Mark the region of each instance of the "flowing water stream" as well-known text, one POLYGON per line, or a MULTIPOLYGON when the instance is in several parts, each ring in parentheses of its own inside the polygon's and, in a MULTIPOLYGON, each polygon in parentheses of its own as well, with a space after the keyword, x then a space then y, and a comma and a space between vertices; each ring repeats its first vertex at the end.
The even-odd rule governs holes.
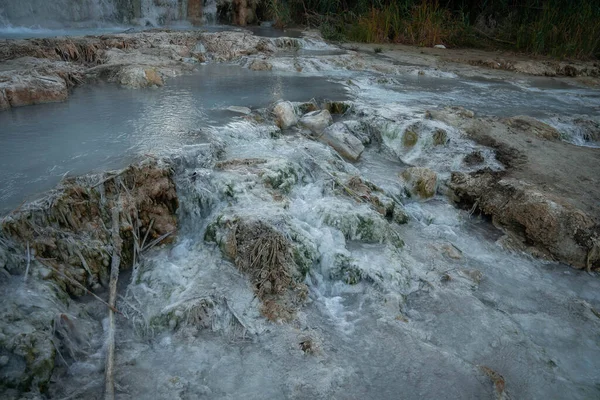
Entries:
MULTIPOLYGON (((476 145, 455 128, 423 118, 424 110, 451 105, 467 107, 479 114, 499 116, 530 115, 552 122, 572 143, 578 140, 570 118, 600 111, 599 91, 561 85, 552 79, 476 80, 430 70, 388 77, 383 74, 333 69, 310 73, 290 71, 255 72, 237 65, 207 64, 193 74, 168 80, 162 89, 128 90, 108 84, 78 87, 67 102, 11 109, 0 114, 0 212, 11 210, 24 200, 55 185, 63 176, 121 167, 147 153, 170 159, 176 172, 180 227, 174 244, 151 250, 134 272, 121 276, 120 303, 127 318, 117 319, 117 399, 280 399, 408 399, 439 398, 590 399, 600 397, 600 319, 591 310, 600 308, 600 281, 563 265, 538 260, 500 245, 501 234, 488 220, 453 207, 443 195, 423 203, 407 197, 397 176, 412 163, 431 166, 443 177, 453 170, 467 170, 460 155, 479 149, 488 168, 500 169, 491 150, 476 145), (309 267, 306 275, 307 301, 291 322, 279 324, 264 319, 251 284, 207 237, 208 225, 230 220, 261 221, 276 227, 304 249, 302 257, 309 267), (262 110, 280 98, 291 101, 352 100, 353 111, 335 119, 394 124, 398 129, 418 121, 427 133, 443 127, 451 143, 440 148, 423 141, 402 157, 373 140, 356 164, 344 161, 329 147, 292 128, 282 133, 273 124, 227 110, 230 105, 262 110), (336 188, 336 178, 360 177, 379 186, 387 196, 401 200, 410 222, 390 221, 336 188), (216 160, 263 160, 230 168, 213 168, 216 160), (500 395, 489 370, 501 375, 506 390, 500 395)), ((81 328, 84 339, 57 366, 49 391, 52 398, 103 398, 105 308, 95 300, 85 299, 71 311, 89 324, 81 328)), ((15 277, 13 296, 27 300, 28 290, 15 277)), ((310 52, 290 55, 308 63, 320 56, 310 52)))
MULTIPOLYGON (((330 174, 360 176, 381 186, 389 195, 403 196, 397 177, 407 165, 376 147, 369 147, 358 164, 343 163, 329 148, 292 131, 273 139, 270 127, 240 118, 204 131, 204 143, 186 139, 187 146, 175 152, 180 200, 180 232, 175 245, 154 251, 136 271, 123 295, 130 320, 121 320, 118 336, 118 376, 121 398, 248 398, 347 399, 496 398, 496 388, 483 371, 498 371, 507 386, 502 398, 596 398, 600 392, 597 372, 600 358, 599 322, 588 306, 600 306, 600 283, 585 274, 507 250, 496 242, 501 235, 489 222, 453 207, 442 196, 426 203, 405 199, 405 208, 411 219, 407 225, 388 224, 367 207, 334 191, 330 174), (207 224, 230 217, 270 222, 306 245, 316 255, 307 278, 308 301, 291 324, 272 324, 259 317, 259 304, 245 276, 223 257, 217 245, 204 241, 207 224), (269 159, 262 172, 251 167, 220 171, 209 166, 216 147, 225 151, 225 159, 269 159), (262 184, 264 174, 280 174, 292 170, 294 178, 281 201, 262 184), (363 219, 372 219, 375 239, 366 240, 358 233, 363 219), (389 240, 389 225, 406 244, 399 248, 389 240), (208 302, 213 314, 208 320, 202 309, 208 302), (301 350, 308 340, 314 348, 309 354, 301 350)), ((78 359, 56 373, 55 395, 78 394, 91 399, 102 390, 102 349, 90 345, 92 355, 78 359)), ((358 115, 378 114, 397 121, 419 117, 419 105, 410 112, 416 92, 407 92, 407 101, 390 101, 402 91, 388 89, 385 107, 373 100, 369 91, 352 95, 358 115)), ((440 152, 424 144, 417 157, 432 159, 440 172, 458 168, 452 152, 463 146, 479 148, 446 125, 454 145, 440 152)), ((319 92, 302 85, 301 81, 282 79, 283 98, 318 97, 341 85, 319 92)), ((220 103, 259 106, 256 98, 237 99, 220 103)), ((93 302, 87 312, 101 319, 105 311, 93 302)), ((421 92, 428 102, 433 83, 421 92)), ((494 167, 493 155, 482 149, 490 165, 494 167)), ((101 343, 102 335, 96 332, 91 343, 101 343)), ((558 96, 550 92, 548 103, 558 96)), ((519 91, 509 84, 504 90, 519 91)), ((471 86, 459 83, 460 91, 471 86)))
POLYGON ((240 115, 225 109, 230 106, 264 107, 281 98, 297 101, 307 100, 307 95, 318 99, 343 100, 347 98, 346 90, 341 84, 328 81, 327 77, 317 78, 294 75, 274 75, 270 73, 252 71, 233 65, 208 64, 200 67, 194 74, 171 79, 165 88, 134 91, 111 85, 81 87, 75 90, 69 101, 37 107, 16 108, 0 115, 0 166, 3 172, 0 178, 0 210, 6 211, 17 206, 25 197, 50 189, 66 174, 77 175, 101 169, 123 167, 138 155, 151 153, 162 155, 183 145, 197 143, 201 128, 222 124, 240 115))

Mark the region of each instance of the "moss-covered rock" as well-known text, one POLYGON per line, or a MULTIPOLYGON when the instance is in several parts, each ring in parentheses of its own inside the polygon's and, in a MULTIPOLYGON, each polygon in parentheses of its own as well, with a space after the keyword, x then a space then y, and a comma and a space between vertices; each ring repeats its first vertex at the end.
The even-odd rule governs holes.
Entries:
POLYGON ((298 122, 294 107, 291 102, 287 101, 280 101, 274 106, 273 111, 276 118, 276 124, 282 129, 287 129, 294 125, 298 122))
POLYGON ((397 247, 402 247, 404 243, 397 233, 393 230, 388 221, 375 211, 366 205, 359 206, 344 202, 337 202, 333 204, 324 205, 317 211, 322 215, 323 223, 340 230, 347 240, 353 240, 368 243, 389 243, 397 247))
POLYGON ((413 128, 407 128, 404 132, 402 139, 403 146, 408 147, 414 147, 416 144, 419 138, 418 134, 416 132, 413 128))
POLYGON ((446 131, 442 129, 436 128, 433 133, 433 143, 435 146, 446 145, 448 142, 448 135, 446 131))
POLYGON ((263 183, 270 188, 276 189, 286 194, 290 192, 292 188, 296 185, 299 179, 298 173, 295 165, 283 160, 274 160, 265 165, 264 169, 261 173, 263 183))
MULTIPOLYGON (((290 255, 294 265, 291 265, 290 271, 295 280, 299 282, 303 280, 306 275, 318 260, 320 255, 319 254, 318 247, 311 236, 298 227, 292 225, 287 221, 278 221, 277 223, 273 222, 264 222, 268 225, 281 232, 289 241, 290 255), (273 227, 277 224, 277 228, 273 227)), ((234 261, 237 255, 237 243, 234 235, 235 235, 237 225, 244 219, 234 215, 228 215, 220 214, 213 222, 209 223, 205 231, 204 240, 208 242, 216 243, 219 247, 224 257, 229 260, 234 261)))
POLYGON ((298 115, 303 115, 307 113, 316 111, 320 110, 320 109, 317 103, 313 101, 309 101, 311 102, 300 103, 296 105, 296 110, 298 115))
POLYGON ((417 167, 411 167, 402 172, 401 177, 404 180, 411 195, 424 199, 430 199, 435 195, 437 187, 437 174, 433 171, 427 168, 417 167))
MULTIPOLYGON (((351 190, 353 194, 368 202, 373 208, 376 211, 387 219, 394 222, 401 224, 408 222, 408 216, 404 210, 402 204, 390 197, 379 187, 368 181, 357 176, 353 176, 346 183, 347 188, 351 190)), ((346 190, 345 190, 339 194, 348 194, 346 190)))
POLYGON ((49 282, 39 281, 32 274, 28 280, 29 293, 25 293, 25 289, 7 284, 0 284, 0 290, 5 296, 0 306, 0 356, 2 360, 0 367, 0 397, 3 398, 5 389, 12 389, 17 392, 32 392, 46 393, 55 365, 56 349, 61 343, 54 335, 58 329, 55 325, 55 316, 62 315, 63 302, 57 298, 55 286, 49 282))
POLYGON ((328 101, 330 102, 325 102, 323 105, 323 109, 329 110, 328 111, 332 114, 344 114, 349 110, 350 110, 352 105, 351 103, 336 101, 328 101))
POLYGON ((345 254, 339 253, 334 256, 333 264, 328 277, 333 280, 340 280, 350 285, 354 285, 357 284, 363 280, 363 274, 355 259, 345 254))

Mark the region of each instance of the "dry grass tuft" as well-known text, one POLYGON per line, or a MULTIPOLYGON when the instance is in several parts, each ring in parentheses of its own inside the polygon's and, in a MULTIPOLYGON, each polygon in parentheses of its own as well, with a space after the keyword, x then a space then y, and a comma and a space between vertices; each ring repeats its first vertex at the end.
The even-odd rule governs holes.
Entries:
POLYGON ((265 317, 273 321, 282 320, 290 320, 294 315, 296 307, 306 298, 306 289, 305 285, 294 280, 292 270, 294 263, 292 253, 292 245, 285 236, 274 228, 260 221, 250 221, 246 222, 238 222, 231 233, 230 240, 233 251, 235 265, 243 272, 250 276, 257 296, 263 303, 261 311, 265 317))
POLYGON ((251 275, 259 298, 263 299, 270 295, 279 295, 292 285, 292 279, 289 266, 293 263, 289 242, 281 233, 261 222, 257 222, 243 223, 238 224, 235 230, 236 255, 235 262, 240 270, 251 275))
POLYGON ((492 380, 497 396, 497 400, 506 399, 505 385, 505 381, 504 377, 497 372, 488 367, 484 366, 479 366, 479 369, 492 380))

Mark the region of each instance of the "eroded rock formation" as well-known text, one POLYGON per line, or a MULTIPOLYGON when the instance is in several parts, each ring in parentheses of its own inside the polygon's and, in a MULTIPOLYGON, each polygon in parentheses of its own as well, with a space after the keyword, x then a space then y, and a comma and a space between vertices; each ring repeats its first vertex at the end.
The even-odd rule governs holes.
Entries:
MULTIPOLYGON (((600 196, 600 153, 597 149, 572 145, 559 140, 559 133, 547 124, 528 117, 518 117, 505 119, 472 117, 460 109, 448 109, 429 113, 430 117, 441 120, 465 131, 472 140, 495 150, 497 159, 504 165, 505 171, 495 171, 482 169, 472 173, 453 172, 449 185, 455 200, 469 208, 478 209, 484 214, 491 216, 494 222, 509 233, 512 244, 540 255, 563 262, 577 268, 590 270, 600 268, 599 240, 600 236, 600 210, 597 205, 597 200, 600 196)), ((465 162, 477 164, 477 153, 466 156, 465 162)))
POLYGON ((0 312, 4 323, 0 324, 0 352, 2 359, 0 383, 8 397, 30 391, 42 393, 46 391, 60 352, 73 357, 90 345, 82 327, 91 322, 82 317, 76 324, 78 306, 70 300, 70 296, 80 296, 107 285, 113 248, 111 233, 111 209, 118 208, 120 217, 119 234, 123 243, 121 258, 121 269, 130 268, 144 248, 170 238, 176 229, 176 213, 178 202, 170 166, 154 160, 149 160, 116 172, 67 180, 41 200, 23 206, 3 219, 0 226, 0 284, 4 295, 0 312))

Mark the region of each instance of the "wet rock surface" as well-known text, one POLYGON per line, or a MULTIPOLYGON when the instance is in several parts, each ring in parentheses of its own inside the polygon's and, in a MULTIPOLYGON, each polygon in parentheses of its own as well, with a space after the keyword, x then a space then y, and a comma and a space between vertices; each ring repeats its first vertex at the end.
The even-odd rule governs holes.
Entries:
POLYGON ((355 137, 345 124, 341 123, 336 123, 331 125, 325 129, 319 139, 320 140, 328 144, 332 147, 344 158, 356 162, 364 150, 364 146, 359 138, 355 137))
POLYGON ((289 128, 297 123, 298 119, 293 105, 289 102, 282 101, 276 104, 272 112, 275 114, 277 124, 280 128, 285 129, 289 128))
MULTIPOLYGON (((448 71, 460 71, 464 73, 472 73, 473 67, 483 70, 490 70, 491 74, 499 72, 519 73, 534 76, 563 77, 575 77, 583 84, 595 86, 599 85, 600 67, 597 61, 562 61, 547 57, 534 57, 506 52, 491 52, 482 50, 466 49, 454 49, 416 48, 404 45, 389 45, 385 52, 385 56, 398 62, 405 62, 427 66, 435 65, 448 71)), ((352 43, 343 45, 346 48, 369 52, 380 45, 352 43)))
MULTIPOLYGON (((286 41, 258 37, 247 31, 208 33, 159 31, 155 32, 127 33, 88 37, 15 40, 5 40, 0 45, 0 110, 28 105, 63 101, 67 99, 69 89, 86 81, 103 80, 134 88, 162 86, 165 78, 191 72, 197 64, 210 60, 218 62, 237 60, 244 56, 272 53, 298 47, 294 40, 286 41)), ((271 70, 268 61, 255 60, 249 67, 255 70, 271 70)))
POLYGON ((46 198, 18 210, 2 220, 2 234, 8 239, 29 247, 40 259, 46 259, 50 267, 62 267, 60 276, 53 276, 67 293, 80 296, 86 293, 83 288, 107 283, 111 243, 110 231, 106 227, 111 226, 110 210, 116 207, 122 210, 124 222, 120 228, 125 239, 125 252, 122 257, 125 265, 132 263, 135 237, 139 240, 141 235, 153 240, 176 229, 175 213, 178 205, 175 189, 168 166, 159 166, 154 160, 105 176, 87 177, 82 180, 66 181, 46 198))
POLYGON ((436 194, 437 186, 437 176, 435 172, 429 169, 420 167, 409 167, 401 175, 407 184, 409 192, 414 196, 423 199, 430 199, 436 194))
POLYGON ((486 214, 492 216, 495 223, 517 236, 524 246, 531 246, 547 253, 548 258, 555 258, 577 268, 598 269, 598 236, 600 229, 597 219, 572 206, 567 199, 553 196, 524 181, 501 177, 496 174, 476 173, 471 175, 453 174, 451 187, 460 202, 471 204, 486 214))
POLYGON ((305 114, 301 117, 299 121, 300 125, 310 130, 311 134, 316 137, 320 137, 324 134, 324 130, 332 124, 333 124, 333 120, 331 115, 328 110, 318 110, 316 111, 312 111, 305 114))
MULTIPOLYGON (((456 109, 432 113, 434 118, 447 121, 461 128, 475 141, 495 149, 497 158, 507 170, 494 172, 483 170, 469 174, 459 173, 453 174, 450 185, 458 201, 480 209, 484 213, 492 216, 495 222, 517 236, 525 246, 534 246, 551 257, 578 268, 598 268, 597 249, 600 215, 596 204, 600 194, 598 190, 598 162, 600 155, 597 149, 574 146, 558 140, 560 134, 553 128, 535 119, 518 117, 505 120, 457 117, 456 109)), ((470 156, 473 161, 477 161, 476 156, 470 156)))
MULTIPOLYGON (((120 206, 123 282, 119 290, 116 377, 119 398, 348 398, 348 393, 361 398, 596 398, 600 346, 590 333, 599 330, 600 286, 594 272, 598 267, 598 149, 564 143, 564 132, 554 120, 527 117, 482 117, 462 107, 416 111, 385 97, 390 93, 376 86, 378 101, 345 75, 352 70, 379 74, 366 82, 388 85, 405 67, 359 53, 298 56, 298 40, 257 38, 244 32, 208 33, 154 33, 117 36, 141 41, 100 49, 104 58, 99 61, 80 43, 68 48, 60 40, 47 42, 54 50, 45 55, 74 68, 79 75, 140 87, 159 86, 168 76, 185 71, 193 61, 233 61, 250 69, 258 59, 269 63, 274 71, 291 68, 304 74, 334 67, 357 93, 351 103, 321 99, 295 103, 285 101, 260 109, 242 109, 237 99, 230 111, 240 113, 224 126, 201 128, 202 143, 182 147, 162 161, 148 160, 117 172, 68 179, 42 200, 22 206, 3 220, 0 241, 0 290, 7 295, 0 308, 0 395, 11 399, 26 396, 102 398, 106 305, 86 295, 88 289, 103 297, 113 246, 109 232, 111 208, 120 206), (62 61, 69 51, 86 62, 62 61), (550 258, 591 272, 574 271, 550 258), (486 222, 488 215, 505 235, 486 222), (447 202, 446 191, 460 208, 447 202)), ((574 117, 591 138, 597 125, 591 119, 574 117)), ((425 69, 420 77, 444 72, 425 69)))
POLYGON ((169 166, 149 160, 120 171, 65 181, 54 191, 38 202, 25 205, 3 219, 1 224, 0 245, 6 258, 3 262, 3 271, 12 277, 1 283, 5 297, 0 311, 6 324, 0 324, 0 351, 7 361, 0 368, 0 379, 8 399, 27 391, 46 393, 58 358, 65 362, 64 357, 77 358, 90 349, 89 317, 80 316, 81 309, 69 296, 81 296, 107 285, 113 244, 107 226, 111 226, 110 210, 115 207, 120 210, 122 224, 119 230, 125 246, 121 257, 123 270, 131 265, 140 254, 144 246, 176 230, 177 197, 169 166), (26 256, 13 254, 16 249, 26 256))

